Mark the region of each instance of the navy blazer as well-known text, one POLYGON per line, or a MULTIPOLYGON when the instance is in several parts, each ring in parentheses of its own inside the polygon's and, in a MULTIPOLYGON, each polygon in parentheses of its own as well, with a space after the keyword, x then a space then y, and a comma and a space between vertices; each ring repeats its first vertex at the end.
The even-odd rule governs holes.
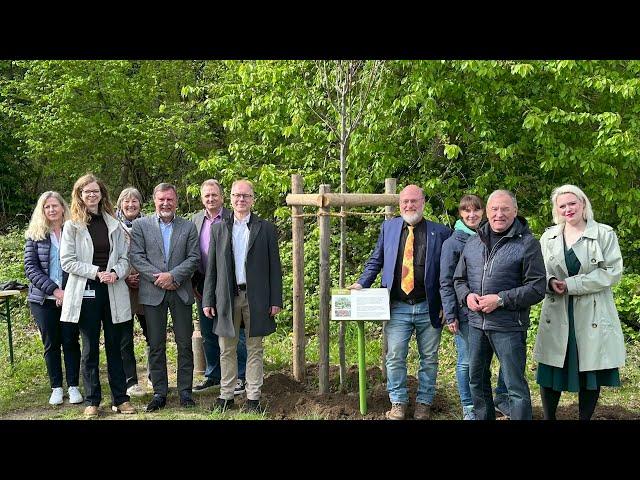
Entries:
MULTIPOLYGON (((404 221, 401 216, 384 221, 374 250, 366 264, 364 271, 357 282, 365 288, 369 288, 378 274, 382 270, 381 286, 389 290, 393 288, 395 266, 398 253, 402 228, 404 221)), ((442 307, 439 282, 440 272, 440 259, 442 244, 451 235, 452 231, 449 227, 425 219, 427 240, 424 281, 429 307, 429 313, 432 325, 437 328, 442 326, 439 316, 440 311, 442 307)))

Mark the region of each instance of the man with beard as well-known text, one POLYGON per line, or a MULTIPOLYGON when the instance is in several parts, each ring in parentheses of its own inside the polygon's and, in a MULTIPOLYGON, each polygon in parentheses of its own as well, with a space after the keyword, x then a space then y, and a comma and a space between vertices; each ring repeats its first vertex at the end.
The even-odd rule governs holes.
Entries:
POLYGON ((418 387, 413 419, 424 420, 430 417, 432 403, 434 398, 438 365, 438 351, 442 329, 441 300, 439 289, 440 257, 442 244, 452 233, 451 229, 443 225, 426 220, 423 216, 425 201, 423 190, 415 185, 408 185, 401 191, 399 204, 401 216, 383 222, 376 246, 365 266, 364 272, 356 282, 348 288, 356 289, 369 288, 382 269, 381 285, 390 291, 390 320, 386 326, 388 352, 386 357, 387 385, 392 408, 385 414, 389 420, 401 420, 405 419, 408 402, 407 375, 406 360, 411 336, 415 330, 420 362, 418 374, 418 387))

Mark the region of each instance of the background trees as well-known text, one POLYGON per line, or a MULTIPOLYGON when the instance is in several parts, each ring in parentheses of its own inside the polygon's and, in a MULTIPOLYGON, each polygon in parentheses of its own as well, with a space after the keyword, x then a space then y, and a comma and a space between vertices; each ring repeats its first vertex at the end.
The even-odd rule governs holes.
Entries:
MULTIPOLYGON (((90 169, 105 179, 115 197, 125 185, 134 185, 149 199, 153 186, 160 181, 174 182, 180 190, 182 212, 199 209, 198 186, 204 178, 215 177, 228 187, 234 178, 246 177, 256 181, 257 212, 278 222, 284 253, 289 249, 290 213, 283 202, 293 172, 304 175, 306 192, 316 191, 322 182, 340 186, 340 140, 321 118, 332 110, 319 63, 308 61, 46 61, 0 61, 0 221, 4 224, 29 213, 40 191, 53 188, 68 196, 73 180, 90 169)), ((363 111, 360 126, 351 133, 346 161, 346 190, 352 192, 383 192, 385 177, 398 177, 399 188, 413 181, 426 188, 428 216, 452 224, 459 196, 468 191, 486 197, 495 187, 511 188, 518 197, 520 209, 538 236, 551 222, 549 195, 554 187, 564 183, 580 184, 590 197, 598 219, 613 226, 618 231, 628 273, 640 270, 639 178, 640 106, 640 62, 632 61, 386 61, 376 92, 363 111)), ((378 234, 379 217, 350 217, 348 221, 346 284, 356 277, 378 234)), ((313 318, 315 291, 314 224, 307 221, 309 318, 313 318)), ((362 62, 363 70, 374 68, 372 62, 362 62)))

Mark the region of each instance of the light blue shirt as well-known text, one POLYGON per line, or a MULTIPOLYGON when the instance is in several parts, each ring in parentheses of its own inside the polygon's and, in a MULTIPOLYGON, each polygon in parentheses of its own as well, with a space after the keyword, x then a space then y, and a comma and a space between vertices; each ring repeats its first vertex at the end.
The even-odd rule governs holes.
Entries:
POLYGON ((170 242, 174 223, 175 217, 168 223, 163 222, 158 215, 158 220, 162 236, 163 242, 165 261, 168 264, 170 249, 170 242))
POLYGON ((235 268, 236 281, 238 285, 246 284, 246 276, 245 265, 249 235, 248 223, 250 219, 250 213, 244 219, 240 220, 234 216, 234 221, 232 229, 232 240, 235 268))
MULTIPOLYGON (((51 246, 49 253, 49 278, 53 281, 61 288, 62 282, 62 271, 59 251, 60 247, 59 240, 52 231, 50 237, 51 246)), ((55 296, 51 295, 46 297, 49 299, 55 299, 55 296)))

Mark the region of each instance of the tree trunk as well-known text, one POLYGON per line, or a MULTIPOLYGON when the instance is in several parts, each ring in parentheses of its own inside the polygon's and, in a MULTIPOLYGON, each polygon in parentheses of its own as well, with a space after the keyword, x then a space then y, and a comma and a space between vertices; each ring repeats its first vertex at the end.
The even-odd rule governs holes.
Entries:
MULTIPOLYGON (((345 274, 346 252, 346 208, 341 205, 340 230, 340 259, 339 282, 339 288, 345 288, 345 274)), ((339 335, 340 391, 344 392, 346 388, 347 369, 346 364, 345 339, 346 335, 347 322, 339 322, 339 335)), ((345 120, 343 115, 342 133, 340 153, 341 177, 341 194, 346 193, 346 159, 348 152, 348 138, 346 138, 345 125, 345 120)))
MULTIPOLYGON (((294 218, 298 215, 302 215, 303 211, 303 207, 297 206, 292 206, 292 232, 293 254, 293 372, 295 380, 303 382, 305 378, 305 328, 304 287, 304 222, 303 218, 294 218)), ((292 177, 292 193, 303 193, 303 180, 302 176, 293 174, 292 177)))

